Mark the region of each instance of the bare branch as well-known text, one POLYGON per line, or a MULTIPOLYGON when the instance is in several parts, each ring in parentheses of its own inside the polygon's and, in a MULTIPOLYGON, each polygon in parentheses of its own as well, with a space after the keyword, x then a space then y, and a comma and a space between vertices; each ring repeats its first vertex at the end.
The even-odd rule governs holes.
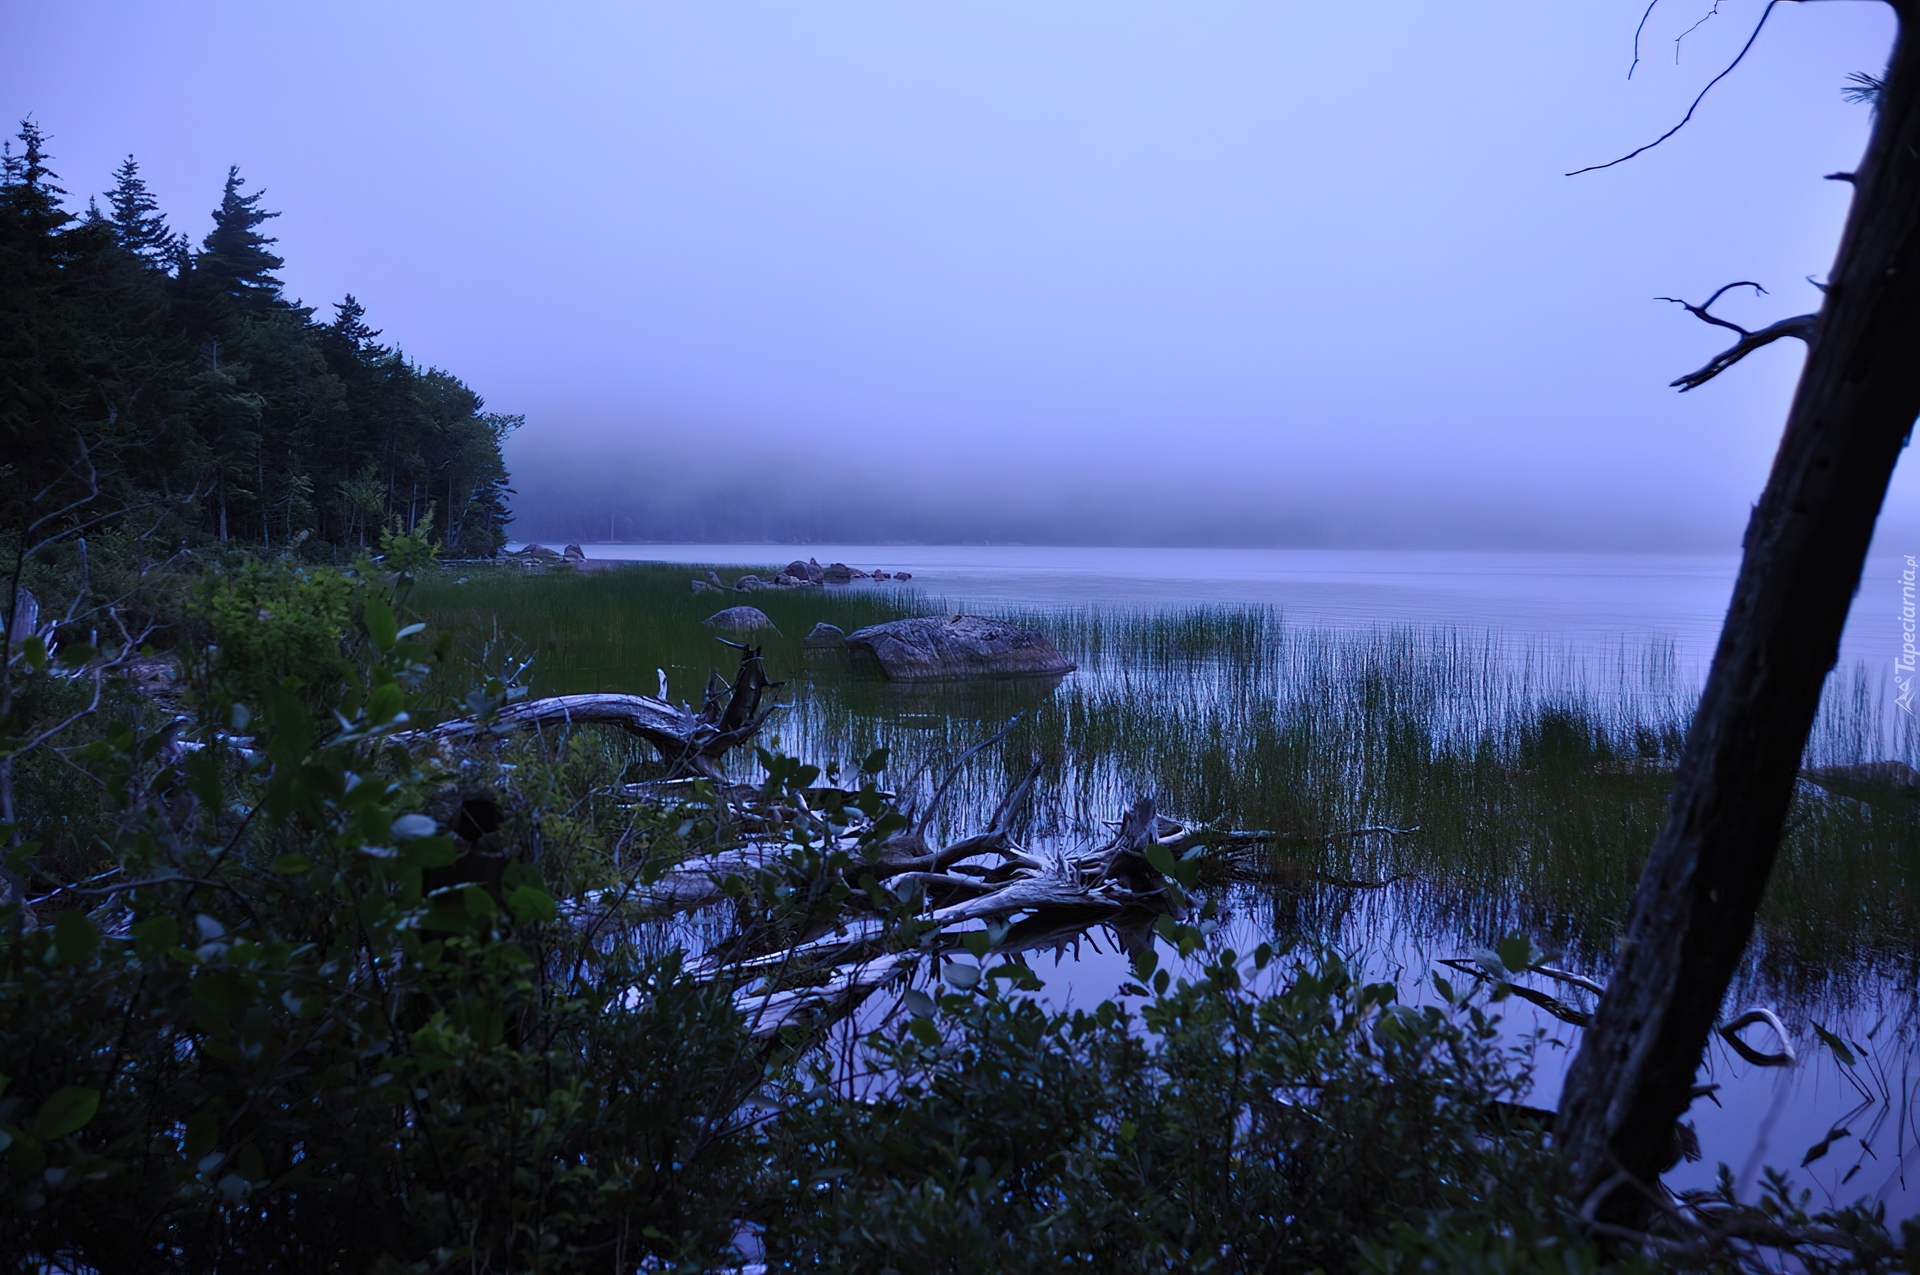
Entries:
POLYGON ((1754 289, 1757 295, 1767 295, 1766 289, 1754 281, 1740 281, 1722 286, 1702 304, 1697 306, 1675 297, 1663 296, 1654 299, 1680 305, 1690 313, 1705 322, 1731 330, 1743 336, 1751 335, 1746 329, 1709 313, 1711 307, 1726 292, 1734 288, 1749 287, 1754 289))
POLYGON ((1769 0, 1748 39, 1734 59, 1702 89, 1690 105, 1682 119, 1658 138, 1614 160, 1573 170, 1564 175, 1572 176, 1613 167, 1656 147, 1676 134, 1691 120, 1697 109, 1709 92, 1738 66, 1753 46, 1775 7, 1787 0, 1769 0))
POLYGON ((1633 42, 1633 56, 1626 79, 1631 80, 1640 59, 1640 40, 1645 27, 1651 15, 1660 0, 1650 0, 1635 30, 1633 42))
POLYGON ((1704 384, 1754 351, 1783 338, 1794 337, 1812 345, 1816 337, 1818 314, 1804 314, 1786 319, 1746 335, 1736 344, 1717 356, 1701 369, 1673 381, 1671 385, 1685 392, 1704 384))

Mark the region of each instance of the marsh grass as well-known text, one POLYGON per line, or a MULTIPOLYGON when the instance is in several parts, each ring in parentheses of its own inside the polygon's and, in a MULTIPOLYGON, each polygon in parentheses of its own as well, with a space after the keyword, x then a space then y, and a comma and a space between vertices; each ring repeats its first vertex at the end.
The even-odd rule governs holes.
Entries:
MULTIPOLYGON (((888 780, 910 798, 959 753, 1021 714, 1006 744, 965 766, 946 817, 947 831, 973 830, 1033 758, 1045 768, 1021 831, 1031 845, 1069 847, 1102 836, 1101 821, 1148 793, 1171 815, 1288 833, 1268 854, 1265 885, 1233 889, 1239 910, 1266 913, 1274 928, 1348 939, 1361 911, 1424 941, 1487 941, 1519 927, 1575 965, 1602 969, 1664 809, 1697 687, 1665 641, 1579 647, 1449 629, 1324 630, 1290 625, 1272 608, 1110 609, 1006 615, 1047 630, 1081 668, 1066 679, 895 686, 855 674, 842 657, 803 654, 798 641, 817 620, 847 629, 941 607, 919 594, 860 587, 739 596, 689 593, 687 567, 639 567, 576 577, 498 574, 423 582, 414 603, 435 622, 474 637, 494 626, 519 636, 535 658, 535 689, 653 691, 661 667, 678 697, 695 698, 710 667, 728 668, 732 657, 699 621, 734 601, 760 606, 779 627, 766 652, 789 706, 776 723, 779 747, 822 764, 850 762, 884 746, 894 757, 888 780), (1377 880, 1407 878, 1358 912, 1355 893, 1326 880, 1377 880), (1407 836, 1341 834, 1380 825, 1419 830, 1407 836)), ((1920 804, 1886 791, 1839 798, 1803 784, 1772 881, 1748 974, 1785 1000, 1839 990, 1858 978, 1908 974, 1920 939, 1920 804)), ((1862 670, 1835 676, 1808 753, 1809 765, 1920 758, 1910 720, 1886 710, 1888 689, 1862 670)))
MULTIPOLYGON (((707 566, 639 564, 590 572, 559 570, 536 574, 517 567, 467 567, 446 570, 418 582, 409 603, 436 628, 450 630, 471 647, 489 639, 495 630, 519 642, 532 661, 532 690, 540 695, 605 691, 656 693, 659 669, 666 671, 672 696, 697 701, 711 668, 730 673, 738 658, 718 641, 722 635, 700 623, 718 611, 741 604, 760 608, 779 632, 755 634, 753 640, 764 647, 770 676, 784 681, 804 672, 801 641, 814 623, 824 621, 847 631, 915 613, 914 595, 869 585, 751 593, 692 593, 689 580, 710 570, 707 566)), ((717 567, 728 582, 747 570, 771 576, 775 567, 717 567)))

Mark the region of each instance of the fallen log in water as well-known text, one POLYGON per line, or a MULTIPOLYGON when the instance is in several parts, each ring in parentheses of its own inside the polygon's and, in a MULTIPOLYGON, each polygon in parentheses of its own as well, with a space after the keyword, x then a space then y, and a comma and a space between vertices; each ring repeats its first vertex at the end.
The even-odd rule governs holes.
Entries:
POLYGON ((424 737, 440 743, 459 743, 512 732, 593 724, 615 726, 652 744, 668 767, 669 777, 692 775, 724 783, 721 759, 728 750, 753 738, 777 706, 761 707, 763 694, 779 684, 767 682, 760 648, 729 643, 742 651, 741 667, 730 685, 715 672, 711 674, 700 711, 659 698, 626 694, 585 694, 560 696, 507 704, 486 718, 464 718, 445 722, 424 733, 424 737))
MULTIPOLYGON (((1042 771, 1036 762, 1009 788, 981 831, 936 845, 931 829, 968 760, 1005 739, 1010 725, 958 757, 901 829, 876 840, 864 815, 833 823, 817 814, 825 790, 776 791, 716 784, 709 794, 718 815, 748 838, 723 852, 687 859, 650 884, 591 896, 573 917, 577 923, 643 922, 725 903, 767 869, 838 872, 848 891, 835 916, 814 918, 799 939, 749 934, 687 968, 700 981, 733 982, 737 1006, 757 1036, 770 1036, 789 1026, 830 1022, 852 1012, 874 991, 910 978, 924 959, 937 962, 987 925, 999 936, 996 948, 1003 956, 1076 942, 1094 925, 1111 926, 1128 952, 1148 947, 1157 915, 1184 916, 1187 894, 1165 874, 1178 862, 1202 852, 1237 878, 1259 869, 1247 856, 1257 846, 1290 841, 1328 841, 1364 835, 1404 835, 1417 829, 1373 827, 1310 835, 1185 824, 1160 815, 1152 798, 1139 798, 1114 822, 1106 840, 1077 853, 1038 854, 1015 840, 1016 822, 1042 771), (900 907, 934 924, 911 951, 890 951, 891 931, 879 916, 900 907)), ((689 793, 684 782, 650 782, 621 789, 629 800, 670 800, 689 793)), ((1308 873, 1315 881, 1347 888, 1378 887, 1392 882, 1357 881, 1308 873)))

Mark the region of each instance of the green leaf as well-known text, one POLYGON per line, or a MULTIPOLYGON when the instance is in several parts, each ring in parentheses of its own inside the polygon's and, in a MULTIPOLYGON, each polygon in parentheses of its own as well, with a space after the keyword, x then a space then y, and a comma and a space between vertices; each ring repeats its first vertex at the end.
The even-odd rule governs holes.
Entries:
POLYGON ((966 950, 977 959, 985 957, 991 945, 989 937, 984 931, 971 931, 962 936, 962 943, 966 950))
POLYGON ((459 856, 451 838, 444 836, 430 836, 405 842, 400 856, 410 865, 422 868, 442 867, 452 864, 459 856))
POLYGON ((368 698, 365 711, 369 722, 375 725, 384 725, 394 720, 404 707, 404 692, 397 682, 387 682, 376 687, 368 698))
POLYGON ((1857 1061, 1856 1056, 1843 1040, 1815 1022, 1812 1025, 1817 1036, 1831 1050, 1838 1061, 1845 1066, 1854 1066, 1857 1061))
POLYGON ((958 990, 967 990, 977 986, 981 977, 981 969, 976 966, 948 963, 942 971, 943 980, 958 990))
POLYGON ((524 949, 513 943, 497 943, 487 949, 487 955, 489 960, 507 968, 527 968, 534 964, 533 958, 524 949))
POLYGON ((407 840, 433 836, 438 832, 438 826, 432 818, 423 814, 411 813, 399 817, 392 822, 391 833, 396 839, 407 840))
POLYGON ((1506 970, 1516 974, 1526 971, 1539 959, 1530 939, 1524 934, 1516 933, 1503 938, 1495 947, 1495 951, 1506 970))
POLYGON ((557 908, 551 896, 545 889, 534 886, 522 886, 506 894, 506 903, 516 921, 523 924, 531 922, 553 922, 557 917, 557 908))
POLYGON ((143 959, 152 959, 179 946, 179 925, 173 916, 156 916, 135 923, 132 927, 136 954, 143 959))
POLYGON ((289 853, 276 856, 271 862, 270 866, 274 872, 284 875, 299 875, 311 869, 313 863, 306 855, 298 853, 289 853))
POLYGON ((1165 846, 1151 840, 1144 848, 1144 856, 1151 865, 1164 876, 1175 877, 1177 872, 1177 862, 1171 852, 1165 846))
POLYGON ((53 927, 58 957, 64 963, 77 966, 86 962, 98 947, 100 936, 98 930, 84 913, 76 909, 69 909, 58 914, 53 927))
POLYGON ((917 989, 909 989, 903 994, 902 1003, 909 1013, 916 1017, 928 1017, 936 1011, 936 1004, 932 997, 917 989))
POLYGON ((44 1141, 68 1135, 85 1126, 97 1112, 101 1095, 96 1089, 82 1087, 67 1087, 56 1091, 41 1106, 35 1118, 32 1131, 35 1137, 44 1141))
POLYGON ((471 884, 462 889, 462 898, 467 912, 477 919, 489 921, 498 916, 500 909, 490 894, 482 887, 476 884, 471 884))
POLYGON ((210 813, 217 816, 224 809, 225 795, 219 758, 213 748, 203 748, 187 755, 183 765, 189 790, 210 813))
POLYGON ((861 763, 859 768, 862 773, 871 775, 878 774, 885 770, 888 766, 890 750, 881 746, 871 751, 861 763))
POLYGON ((467 935, 473 931, 473 923, 462 899, 439 896, 430 901, 426 915, 421 923, 423 928, 467 935))
POLYGON ((369 639, 376 648, 383 652, 390 651, 397 639, 398 627, 392 611, 386 602, 377 596, 368 596, 364 608, 365 621, 369 639))

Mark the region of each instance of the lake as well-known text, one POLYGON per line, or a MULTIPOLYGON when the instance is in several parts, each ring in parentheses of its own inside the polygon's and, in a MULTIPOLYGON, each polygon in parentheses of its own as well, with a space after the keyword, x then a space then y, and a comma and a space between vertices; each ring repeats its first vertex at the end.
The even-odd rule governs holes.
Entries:
MULTIPOLYGON (((1353 949, 1376 974, 1400 976, 1410 997, 1439 958, 1463 956, 1518 928, 1570 967, 1604 978, 1611 939, 1663 811, 1671 762, 1711 653, 1737 566, 1736 557, 1287 550, 1168 550, 935 546, 588 545, 589 557, 678 564, 779 565, 794 555, 912 574, 913 580, 752 597, 788 628, 854 611, 860 600, 1023 616, 1052 632, 1081 668, 1057 685, 885 686, 791 651, 779 655, 792 706, 778 726, 781 746, 810 760, 847 759, 887 745, 902 771, 954 755, 1019 712, 1026 715, 1004 749, 965 768, 949 825, 967 831, 1032 756, 1047 766, 1022 835, 1032 845, 1084 843, 1133 796, 1151 794, 1176 817, 1312 832, 1320 841, 1288 850, 1291 885, 1220 887, 1234 947, 1300 934, 1353 949), (1341 830, 1382 824, 1421 829, 1407 837, 1337 837, 1341 830), (1328 883, 1389 881, 1377 890, 1328 883)), ((1692 1113, 1706 1156, 1669 1176, 1676 1185, 1703 1184, 1725 1160, 1750 1195, 1763 1163, 1789 1169, 1818 1193, 1880 1196, 1896 1214, 1920 1210, 1920 1185, 1906 1171, 1920 1153, 1914 960, 1920 934, 1920 825, 1911 801, 1842 798, 1803 784, 1753 950, 1726 1008, 1771 1007, 1788 1024, 1796 1065, 1757 1067, 1716 1038, 1703 1080, 1721 1087, 1692 1113), (1843 1128, 1824 1157, 1797 1168, 1810 1147, 1843 1128), (1818 1032, 1852 1043, 1846 1063, 1818 1032)), ((1890 674, 1900 643, 1900 558, 1870 561, 1811 752, 1811 761, 1917 760, 1912 719, 1895 706, 1890 674)), ((547 688, 652 690, 655 660, 686 695, 711 661, 690 622, 685 645, 636 631, 612 654, 572 648, 556 620, 547 688)), ((1098 936, 1039 968, 1055 1002, 1099 1000, 1123 981, 1125 964, 1098 936)), ((1544 1030, 1536 1103, 1551 1107, 1577 1030, 1513 999, 1503 1005, 1513 1033, 1544 1030)), ((1747 1036, 1763 1052, 1776 1046, 1761 1026, 1747 1036)))

